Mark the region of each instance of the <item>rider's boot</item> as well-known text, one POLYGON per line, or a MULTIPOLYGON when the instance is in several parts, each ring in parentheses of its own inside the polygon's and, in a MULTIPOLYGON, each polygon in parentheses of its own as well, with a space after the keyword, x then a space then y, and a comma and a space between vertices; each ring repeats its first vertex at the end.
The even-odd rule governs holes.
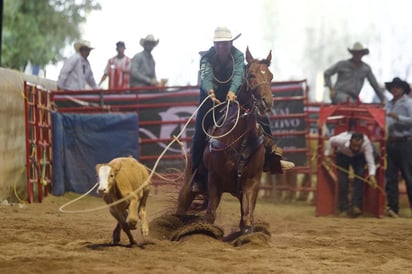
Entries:
POLYGON ((206 190, 206 180, 205 175, 204 175, 200 172, 198 168, 197 168, 195 169, 194 169, 191 182, 191 190, 193 193, 200 194, 205 192, 206 190))
POLYGON ((269 172, 272 174, 282 174, 284 170, 287 170, 292 168, 296 165, 294 163, 289 161, 283 160, 282 159, 283 150, 281 148, 274 144, 272 138, 270 138, 266 136, 264 136, 264 142, 266 151, 265 154, 265 161, 263 171, 265 172, 269 172))
POLYGON ((191 152, 192 153, 191 158, 192 178, 191 176, 190 186, 192 193, 204 193, 206 190, 206 182, 207 177, 205 175, 204 168, 202 163, 203 159, 203 153, 206 143, 206 142, 202 136, 199 137, 195 134, 193 141, 191 152))

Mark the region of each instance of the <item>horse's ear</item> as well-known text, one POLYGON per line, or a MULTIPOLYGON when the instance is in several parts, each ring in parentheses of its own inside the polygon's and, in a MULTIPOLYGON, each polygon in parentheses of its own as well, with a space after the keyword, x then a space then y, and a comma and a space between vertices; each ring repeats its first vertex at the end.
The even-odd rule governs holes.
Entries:
POLYGON ((272 53, 271 49, 266 59, 266 62, 269 67, 271 62, 272 56, 271 51, 272 53))
POLYGON ((246 54, 246 60, 248 64, 252 63, 252 62, 254 59, 249 50, 249 49, 247 45, 246 54))

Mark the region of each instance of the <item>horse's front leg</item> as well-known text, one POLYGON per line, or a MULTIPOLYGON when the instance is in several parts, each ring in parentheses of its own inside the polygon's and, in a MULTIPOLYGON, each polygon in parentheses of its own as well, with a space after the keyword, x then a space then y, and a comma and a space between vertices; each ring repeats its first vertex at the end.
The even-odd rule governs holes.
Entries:
POLYGON ((222 196, 222 192, 220 188, 218 186, 218 181, 212 177, 214 176, 209 171, 208 180, 208 196, 209 200, 207 210, 204 219, 206 223, 213 224, 216 218, 216 211, 219 204, 222 196))
POLYGON ((255 182, 256 180, 250 179, 253 181, 251 182, 247 182, 246 185, 252 186, 248 188, 243 191, 241 199, 242 199, 241 204, 241 214, 240 227, 242 234, 254 233, 254 212, 257 198, 258 186, 255 182))

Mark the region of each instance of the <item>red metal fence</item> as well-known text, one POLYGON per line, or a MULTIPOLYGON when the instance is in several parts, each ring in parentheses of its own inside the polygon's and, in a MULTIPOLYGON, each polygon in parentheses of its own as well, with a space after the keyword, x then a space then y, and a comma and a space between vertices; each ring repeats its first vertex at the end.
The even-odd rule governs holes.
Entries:
MULTIPOLYGON (((184 148, 187 152, 191 145, 191 140, 194 128, 194 124, 191 118, 198 105, 199 87, 194 86, 123 90, 50 91, 25 82, 25 92, 27 99, 25 104, 26 114, 27 182, 27 189, 29 193, 29 202, 35 201, 35 192, 39 203, 50 190, 52 186, 53 157, 51 132, 51 112, 68 113, 136 112, 139 116, 139 160, 149 167, 152 167, 159 155, 167 144, 171 142, 177 134, 184 130, 180 138, 184 148), (183 128, 188 121, 188 126, 183 128)), ((310 165, 312 155, 309 145, 309 116, 307 110, 309 89, 305 80, 301 81, 281 82, 271 83, 274 97, 274 113, 271 117, 272 131, 277 143, 284 148, 285 157, 296 162, 295 172, 306 173, 311 176, 313 172, 310 165)), ((166 152, 159 169, 163 171, 168 168, 184 168, 184 159, 181 145, 175 144, 166 152)), ((285 184, 276 186, 277 189, 288 189, 294 191, 298 189, 285 184)), ((298 190, 313 192, 315 189, 309 186, 298 190)))
POLYGON ((25 113, 26 135, 26 165, 27 183, 28 201, 31 203, 35 201, 41 202, 43 198, 50 191, 52 174, 52 160, 51 117, 51 109, 52 103, 50 97, 50 93, 35 86, 25 82, 24 88, 25 100, 25 113))

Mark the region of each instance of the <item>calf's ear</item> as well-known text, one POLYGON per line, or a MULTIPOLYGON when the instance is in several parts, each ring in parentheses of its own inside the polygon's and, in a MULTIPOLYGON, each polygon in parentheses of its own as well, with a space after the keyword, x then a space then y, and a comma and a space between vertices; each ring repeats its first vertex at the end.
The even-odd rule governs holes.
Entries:
POLYGON ((112 165, 110 165, 115 174, 117 174, 119 170, 120 170, 122 165, 121 161, 117 161, 113 163, 110 164, 112 165))

